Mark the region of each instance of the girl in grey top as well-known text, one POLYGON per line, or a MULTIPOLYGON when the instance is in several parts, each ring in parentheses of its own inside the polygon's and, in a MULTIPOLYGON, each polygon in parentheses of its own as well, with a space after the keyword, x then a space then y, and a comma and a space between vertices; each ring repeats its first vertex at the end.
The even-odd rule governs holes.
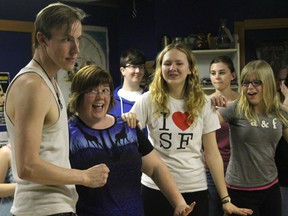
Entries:
POLYGON ((225 108, 218 109, 218 115, 221 123, 228 122, 230 127, 230 135, 231 155, 226 174, 226 181, 231 198, 236 205, 240 207, 244 206, 253 210, 253 215, 270 216, 274 216, 281 215, 281 198, 277 176, 277 171, 274 159, 276 147, 282 135, 288 140, 288 114, 278 98, 274 75, 271 66, 266 62, 262 60, 256 60, 248 63, 243 69, 240 77, 242 85, 240 99, 230 104, 225 108))

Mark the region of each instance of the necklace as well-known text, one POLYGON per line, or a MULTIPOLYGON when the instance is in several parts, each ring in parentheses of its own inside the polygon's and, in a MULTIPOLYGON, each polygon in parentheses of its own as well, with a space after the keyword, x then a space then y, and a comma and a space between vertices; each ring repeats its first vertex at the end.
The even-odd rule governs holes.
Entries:
POLYGON ((49 80, 51 83, 55 91, 57 97, 58 103, 60 107, 61 111, 63 109, 63 105, 60 99, 60 97, 58 91, 56 90, 54 85, 51 79, 46 71, 42 65, 37 60, 33 58, 33 59, 41 68, 46 75, 49 80))

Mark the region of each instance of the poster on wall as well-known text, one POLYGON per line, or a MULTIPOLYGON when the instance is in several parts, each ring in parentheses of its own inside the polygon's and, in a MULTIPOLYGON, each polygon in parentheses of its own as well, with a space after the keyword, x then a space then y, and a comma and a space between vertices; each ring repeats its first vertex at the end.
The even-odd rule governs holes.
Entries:
POLYGON ((90 26, 84 25, 83 28, 83 32, 80 43, 80 52, 78 55, 73 71, 68 71, 60 70, 57 74, 57 81, 62 92, 66 103, 67 104, 70 96, 70 92, 71 82, 74 74, 81 68, 86 65, 95 64, 100 66, 107 70, 109 69, 109 65, 108 58, 109 60, 108 32, 107 27, 94 26, 90 26))
POLYGON ((4 104, 5 94, 7 89, 10 82, 10 76, 9 72, 0 72, 0 126, 1 126, 5 125, 4 110, 4 104))

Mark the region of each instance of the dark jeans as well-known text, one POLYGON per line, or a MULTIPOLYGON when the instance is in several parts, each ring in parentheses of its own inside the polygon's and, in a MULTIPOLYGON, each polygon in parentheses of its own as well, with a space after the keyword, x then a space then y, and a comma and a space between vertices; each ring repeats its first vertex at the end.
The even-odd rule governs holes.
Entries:
MULTIPOLYGON (((174 210, 170 203, 162 193, 161 191, 155 190, 142 185, 141 189, 144 208, 145 216, 173 216, 174 210)), ((203 190, 205 191, 200 191, 188 193, 181 193, 184 198, 187 204, 189 205, 194 201, 196 201, 196 204, 193 210, 189 215, 190 216, 208 216, 208 190, 203 190)))
POLYGON ((207 177, 208 188, 209 194, 209 216, 223 216, 224 214, 224 212, 222 208, 222 204, 216 188, 215 184, 213 180, 213 178, 209 170, 206 171, 207 177))
POLYGON ((232 201, 232 203, 238 207, 245 208, 249 208, 253 210, 253 216, 281 216, 281 196, 279 184, 276 184, 271 187, 267 189, 263 190, 255 191, 245 191, 232 189, 228 188, 228 191, 232 201))

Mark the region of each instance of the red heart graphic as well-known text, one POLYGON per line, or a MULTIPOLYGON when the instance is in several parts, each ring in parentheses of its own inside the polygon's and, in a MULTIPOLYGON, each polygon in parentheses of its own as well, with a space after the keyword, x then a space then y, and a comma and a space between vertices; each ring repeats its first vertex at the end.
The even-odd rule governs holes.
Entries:
POLYGON ((186 111, 185 113, 179 112, 174 112, 172 116, 172 120, 173 120, 177 127, 183 131, 185 131, 190 126, 187 121, 188 114, 186 111))

